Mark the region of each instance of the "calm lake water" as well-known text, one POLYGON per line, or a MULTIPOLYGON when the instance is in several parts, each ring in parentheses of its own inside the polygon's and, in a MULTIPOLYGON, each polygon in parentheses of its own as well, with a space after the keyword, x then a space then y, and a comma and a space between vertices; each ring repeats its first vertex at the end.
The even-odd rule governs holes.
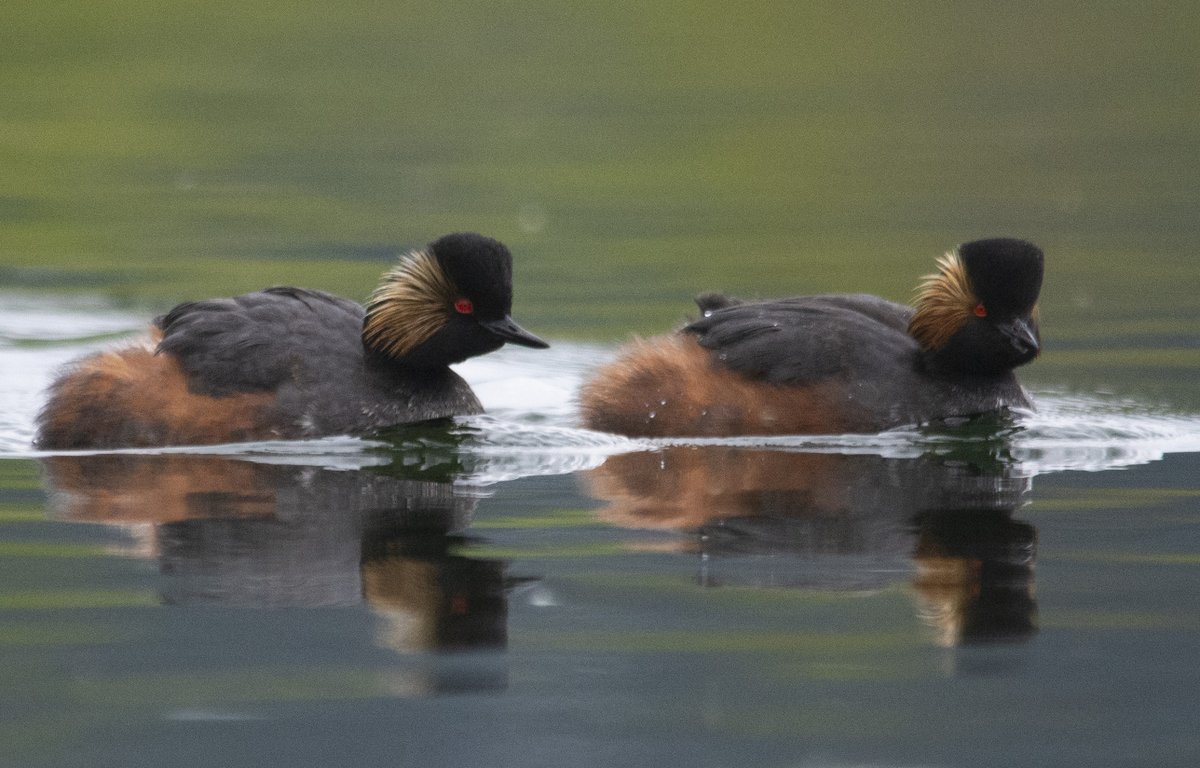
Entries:
POLYGON ((1200 759, 1194 693, 1200 685, 1200 268, 1194 245, 1200 235, 1200 26, 1190 3, 1125 6, 1020 5, 708 3, 475 3, 419 7, 116 3, 9 9, 1 31, 0 252, 0 766, 320 766, 356 764, 538 766, 1194 766, 1200 759), (504 239, 516 253, 516 319, 554 343, 546 352, 510 349, 459 366, 489 410, 486 416, 359 439, 90 454, 45 454, 31 448, 33 420, 52 372, 78 355, 137 336, 151 316, 178 301, 293 282, 363 299, 398 250, 464 228, 504 239), (692 294, 717 288, 748 296, 863 290, 903 301, 940 253, 960 241, 999 233, 1032 238, 1047 250, 1042 358, 1021 372, 1039 407, 1008 419, 874 435, 662 442, 629 440, 579 429, 573 400, 582 380, 630 335, 668 331, 689 314, 692 294))

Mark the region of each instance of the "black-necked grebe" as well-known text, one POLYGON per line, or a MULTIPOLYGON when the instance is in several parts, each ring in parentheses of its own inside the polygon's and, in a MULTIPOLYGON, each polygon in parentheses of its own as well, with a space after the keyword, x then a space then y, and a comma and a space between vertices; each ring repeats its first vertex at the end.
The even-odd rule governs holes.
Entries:
POLYGON ((1012 371, 1037 356, 1040 346, 1036 306, 1043 276, 1043 253, 1037 246, 1023 240, 996 238, 962 244, 939 261, 939 272, 927 277, 918 289, 915 309, 869 295, 819 295, 747 303, 710 293, 697 299, 703 316, 675 334, 638 342, 595 374, 581 391, 583 422, 591 428, 634 436, 717 436, 771 434, 865 433, 1032 405, 1012 371))
POLYGON ((69 366, 54 382, 38 419, 37 446, 58 449, 200 444, 368 433, 392 426, 480 412, 481 404, 465 381, 447 366, 497 349, 507 342, 539 349, 548 345, 512 321, 511 255, 503 244, 477 234, 452 234, 404 255, 375 291, 366 306, 324 292, 292 287, 277 287, 236 297, 183 303, 155 320, 150 342, 91 355, 69 366))

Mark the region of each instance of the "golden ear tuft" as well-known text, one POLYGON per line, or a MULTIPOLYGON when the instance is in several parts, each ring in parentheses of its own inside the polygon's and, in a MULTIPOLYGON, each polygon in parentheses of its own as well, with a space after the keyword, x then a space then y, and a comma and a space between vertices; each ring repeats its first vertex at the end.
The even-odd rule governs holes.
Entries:
POLYGON ((387 272, 368 302, 363 330, 363 340, 366 345, 394 357, 402 357, 431 337, 445 324, 456 293, 455 287, 432 254, 422 249, 406 253, 397 265, 387 272))
POLYGON ((937 261, 939 272, 923 277, 914 297, 915 311, 909 323, 908 331, 918 342, 922 349, 928 351, 942 348, 972 315, 974 309, 979 303, 966 272, 965 266, 957 251, 951 251, 937 261))

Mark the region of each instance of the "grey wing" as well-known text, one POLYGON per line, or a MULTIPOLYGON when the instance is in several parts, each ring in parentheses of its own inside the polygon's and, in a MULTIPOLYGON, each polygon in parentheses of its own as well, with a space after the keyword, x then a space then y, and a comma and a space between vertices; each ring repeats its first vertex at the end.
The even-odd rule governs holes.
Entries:
POLYGON ((915 343, 905 330, 910 309, 876 297, 863 295, 830 295, 728 305, 714 310, 685 327, 684 331, 695 335, 702 346, 711 350, 719 363, 753 378, 779 383, 810 382, 842 373, 866 370, 886 371, 905 363, 915 351, 915 343))
POLYGON ((163 333, 157 350, 177 357, 188 377, 191 391, 215 396, 272 389, 318 365, 330 368, 331 376, 341 365, 352 365, 361 360, 361 327, 363 311, 357 303, 322 292, 298 288, 278 287, 237 297, 183 303, 155 321, 163 333))

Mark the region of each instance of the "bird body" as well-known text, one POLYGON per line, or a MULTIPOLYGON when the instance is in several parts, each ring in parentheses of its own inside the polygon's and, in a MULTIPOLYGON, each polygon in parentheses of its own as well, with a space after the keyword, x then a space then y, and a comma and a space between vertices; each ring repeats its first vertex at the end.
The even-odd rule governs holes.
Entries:
POLYGON ((39 417, 37 445, 47 448, 83 448, 215 443, 270 439, 294 439, 337 434, 363 434, 398 425, 483 411, 471 388, 447 365, 497 348, 507 341, 539 348, 546 344, 511 321, 510 255, 500 243, 477 235, 450 235, 406 256, 386 278, 367 306, 320 291, 280 286, 236 297, 183 303, 156 320, 149 342, 94 354, 69 367, 51 386, 49 398, 39 417))
POLYGON ((1012 370, 1038 353, 1035 308, 1042 277, 1042 252, 1024 241, 997 239, 965 244, 948 256, 922 286, 915 309, 866 294, 835 294, 746 302, 711 293, 697 299, 703 315, 676 334, 635 343, 612 363, 601 368, 580 392, 584 423, 591 428, 637 436, 720 436, 750 434, 862 433, 1032 405, 1012 370))

